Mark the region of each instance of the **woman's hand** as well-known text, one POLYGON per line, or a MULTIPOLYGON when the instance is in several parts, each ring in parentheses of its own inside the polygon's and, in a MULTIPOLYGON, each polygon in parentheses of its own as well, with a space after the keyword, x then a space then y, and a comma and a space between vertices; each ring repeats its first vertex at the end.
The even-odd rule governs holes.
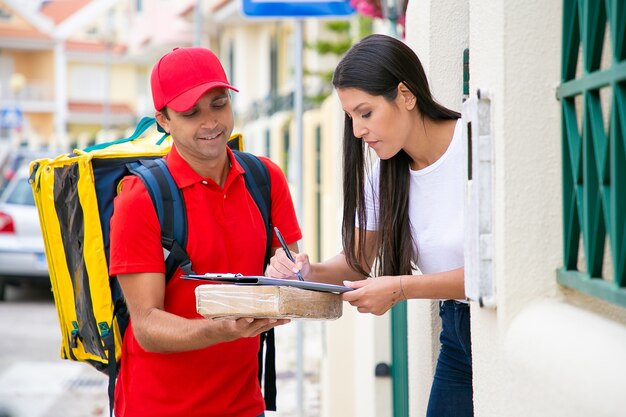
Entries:
POLYGON ((342 293, 342 299, 349 302, 353 306, 357 307, 357 310, 362 313, 370 313, 376 315, 382 315, 397 303, 406 299, 403 289, 402 282, 403 276, 383 276, 357 281, 344 281, 344 285, 355 290, 342 293))
POLYGON ((274 256, 270 259, 270 263, 264 274, 269 277, 287 279, 297 279, 296 272, 301 272, 302 276, 306 280, 311 271, 311 267, 308 255, 303 253, 301 254, 291 253, 296 262, 295 263, 290 260, 283 249, 279 247, 276 251, 274 256))

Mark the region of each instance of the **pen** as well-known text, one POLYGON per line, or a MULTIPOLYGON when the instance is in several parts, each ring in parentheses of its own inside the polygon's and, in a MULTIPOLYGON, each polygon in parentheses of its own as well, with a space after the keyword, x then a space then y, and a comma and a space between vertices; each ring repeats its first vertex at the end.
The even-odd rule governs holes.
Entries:
MULTIPOLYGON (((295 265, 295 260, 292 255, 285 241, 278 228, 274 226, 274 230, 279 241, 289 260, 291 260, 295 265)), ((304 281, 301 272, 297 271, 296 274, 297 278, 301 281, 304 281)))

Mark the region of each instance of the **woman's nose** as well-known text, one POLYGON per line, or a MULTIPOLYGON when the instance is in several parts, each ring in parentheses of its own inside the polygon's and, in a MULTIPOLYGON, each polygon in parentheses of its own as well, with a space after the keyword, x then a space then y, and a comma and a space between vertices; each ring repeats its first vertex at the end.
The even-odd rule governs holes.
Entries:
POLYGON ((367 130, 363 124, 359 123, 356 122, 358 121, 353 120, 353 132, 356 138, 362 138, 367 132, 367 130))

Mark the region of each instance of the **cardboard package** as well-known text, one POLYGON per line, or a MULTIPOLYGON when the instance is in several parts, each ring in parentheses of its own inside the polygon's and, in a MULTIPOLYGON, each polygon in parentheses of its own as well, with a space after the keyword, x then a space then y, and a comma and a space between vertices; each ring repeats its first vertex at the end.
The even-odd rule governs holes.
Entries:
POLYGON ((197 287, 195 291, 197 312, 206 318, 217 319, 246 317, 261 318, 282 318, 320 320, 334 320, 342 316, 342 303, 341 296, 335 293, 316 291, 284 286, 256 285, 206 284, 197 287))

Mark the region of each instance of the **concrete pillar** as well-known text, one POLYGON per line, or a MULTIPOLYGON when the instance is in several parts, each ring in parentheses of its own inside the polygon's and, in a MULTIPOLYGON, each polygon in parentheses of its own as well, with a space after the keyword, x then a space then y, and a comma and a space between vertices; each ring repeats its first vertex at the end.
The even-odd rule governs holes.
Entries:
POLYGON ((65 44, 63 40, 56 40, 54 48, 55 94, 55 119, 54 124, 55 128, 54 133, 54 146, 63 149, 69 146, 67 134, 68 105, 67 88, 67 62, 65 44))

